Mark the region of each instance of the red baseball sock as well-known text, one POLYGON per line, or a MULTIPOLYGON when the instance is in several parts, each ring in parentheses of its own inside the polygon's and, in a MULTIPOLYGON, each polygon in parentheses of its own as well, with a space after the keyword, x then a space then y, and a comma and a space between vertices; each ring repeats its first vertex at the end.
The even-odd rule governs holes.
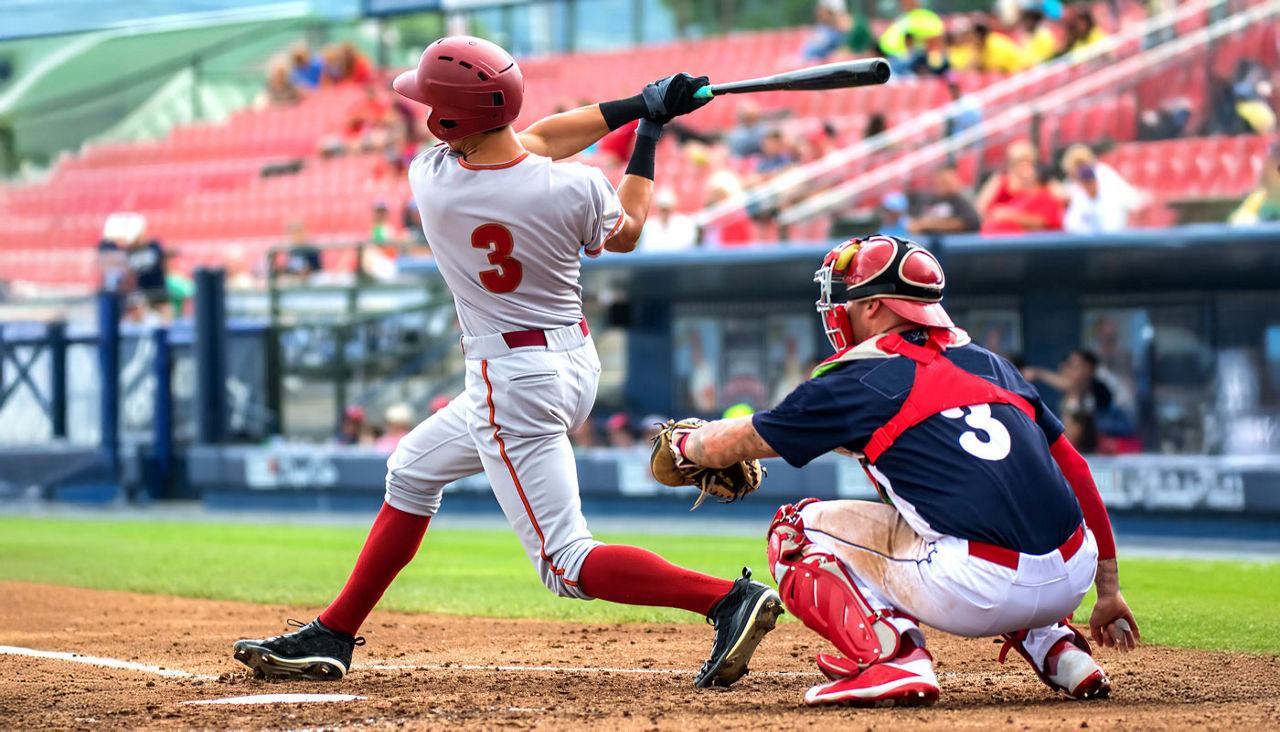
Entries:
POLYGON ((599 545, 587 554, 579 575, 579 585, 584 592, 594 598, 625 604, 670 607, 706 615, 714 604, 729 592, 733 585, 732 581, 714 577, 673 565, 655 553, 634 546, 618 545, 599 545))
POLYGON ((384 503, 372 527, 348 581, 339 595, 320 616, 321 623, 338 632, 355 634, 397 575, 416 554, 431 518, 401 511, 384 503))

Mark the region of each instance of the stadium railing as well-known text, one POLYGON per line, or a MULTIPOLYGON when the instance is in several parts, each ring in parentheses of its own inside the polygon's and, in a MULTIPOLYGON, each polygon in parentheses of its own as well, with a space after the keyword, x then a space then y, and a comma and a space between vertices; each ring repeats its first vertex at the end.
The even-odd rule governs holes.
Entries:
MULTIPOLYGON (((1132 25, 1105 39, 1052 61, 998 81, 965 97, 896 125, 880 134, 860 141, 811 163, 793 169, 762 185, 744 191, 697 213, 694 219, 702 228, 746 209, 775 207, 777 201, 794 200, 808 193, 865 171, 897 150, 928 143, 945 137, 948 121, 974 104, 982 110, 985 124, 979 130, 991 130, 990 115, 1001 108, 1024 104, 1063 85, 1068 85, 1114 66, 1120 61, 1140 56, 1149 49, 1158 48, 1193 29, 1206 27, 1216 15, 1238 14, 1240 7, 1252 5, 1269 7, 1271 3, 1252 0, 1193 0, 1143 22, 1132 25)), ((788 217, 786 221, 799 221, 797 217, 788 217)))
POLYGON ((1218 38, 1280 15, 1280 0, 1268 0, 1217 22, 1120 61, 1112 63, 1040 96, 983 119, 982 123, 944 139, 920 147, 826 190, 822 190, 782 211, 778 220, 784 226, 837 210, 878 190, 901 185, 912 178, 942 165, 964 152, 984 149, 1018 137, 1028 137, 1040 117, 1098 95, 1111 95, 1133 87, 1143 80, 1163 73, 1167 66, 1201 51, 1218 38))

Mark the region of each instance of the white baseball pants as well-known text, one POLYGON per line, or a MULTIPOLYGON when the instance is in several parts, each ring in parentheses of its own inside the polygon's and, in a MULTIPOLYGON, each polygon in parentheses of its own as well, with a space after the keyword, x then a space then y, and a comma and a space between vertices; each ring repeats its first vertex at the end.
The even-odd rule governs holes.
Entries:
POLYGON ((546 586, 560 596, 591 599, 578 588, 577 577, 587 553, 596 545, 582 515, 574 454, 567 434, 587 419, 594 402, 601 367, 592 341, 577 324, 545 332, 547 346, 509 347, 501 334, 462 338, 466 364, 465 391, 405 436, 388 460, 385 501, 394 508, 417 515, 432 516, 439 509, 444 485, 483 470, 503 511, 546 586))
MULTIPOLYGON (((1024 645, 1031 656, 1041 662, 1056 642, 1072 633, 1058 623, 1077 608, 1095 578, 1097 548, 1092 533, 1086 529, 1083 545, 1066 561, 1057 550, 1043 555, 1019 554, 1017 570, 970 555, 968 541, 947 535, 930 542, 917 535, 893 506, 867 501, 842 500, 817 502, 804 507, 800 514, 808 539, 840 559, 853 576, 860 591, 874 609, 900 609, 928 625, 953 634, 970 637, 988 637, 1029 629, 1024 645)), ((914 629, 914 623, 893 617, 894 626, 904 633, 914 629)))

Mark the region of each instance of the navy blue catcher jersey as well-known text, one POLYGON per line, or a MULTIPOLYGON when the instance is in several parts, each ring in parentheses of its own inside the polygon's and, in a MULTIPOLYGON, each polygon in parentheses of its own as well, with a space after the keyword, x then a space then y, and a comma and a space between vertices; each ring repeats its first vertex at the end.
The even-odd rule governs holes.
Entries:
MULTIPOLYGON (((1025 398, 1035 410, 1035 422, 1014 406, 999 403, 953 408, 931 416, 902 433, 871 468, 902 513, 923 536, 933 533, 980 541, 1031 554, 1045 554, 1059 547, 1084 520, 1078 501, 1050 453, 1049 445, 1060 437, 1064 427, 1010 362, 978 346, 970 344, 945 350, 942 355, 959 368, 1025 398), (913 519, 912 512, 928 526, 924 532, 913 519)), ((753 415, 753 425, 770 447, 793 466, 801 467, 823 453, 842 447, 861 454, 872 434, 897 414, 913 385, 916 363, 905 356, 851 360, 800 385, 773 409, 753 415)), ((905 340, 918 345, 926 342, 924 330, 902 334, 905 340)))

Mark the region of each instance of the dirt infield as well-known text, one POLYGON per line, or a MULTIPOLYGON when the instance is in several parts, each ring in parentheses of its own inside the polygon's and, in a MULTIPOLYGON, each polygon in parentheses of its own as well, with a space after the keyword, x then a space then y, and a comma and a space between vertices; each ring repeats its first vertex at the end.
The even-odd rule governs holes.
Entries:
POLYGON ((998 646, 989 641, 930 634, 943 689, 942 699, 932 708, 908 710, 805 709, 797 703, 804 689, 819 680, 810 659, 825 643, 798 624, 783 624, 765 640, 753 664, 754 672, 729 690, 695 690, 691 679, 709 647, 710 629, 698 626, 591 625, 376 612, 364 631, 369 644, 357 650, 353 674, 338 684, 255 681, 229 655, 235 638, 280 633, 285 617, 310 619, 316 610, 97 591, 18 583, 0 583, 0 645, 118 659, 192 675, 174 679, 153 671, 106 668, 60 659, 0 655, 0 727, 16 729, 63 728, 277 728, 372 729, 396 727, 454 729, 789 729, 814 727, 1031 728, 1266 728, 1280 720, 1280 657, 1146 647, 1127 657, 1105 651, 1100 655, 1115 684, 1111 700, 1075 704, 1054 699, 1016 656, 1004 667, 994 661, 998 646), (192 706, 180 702, 268 693, 329 692, 366 696, 363 701, 249 706, 192 706), (521 666, 507 670, 466 667, 521 666))

